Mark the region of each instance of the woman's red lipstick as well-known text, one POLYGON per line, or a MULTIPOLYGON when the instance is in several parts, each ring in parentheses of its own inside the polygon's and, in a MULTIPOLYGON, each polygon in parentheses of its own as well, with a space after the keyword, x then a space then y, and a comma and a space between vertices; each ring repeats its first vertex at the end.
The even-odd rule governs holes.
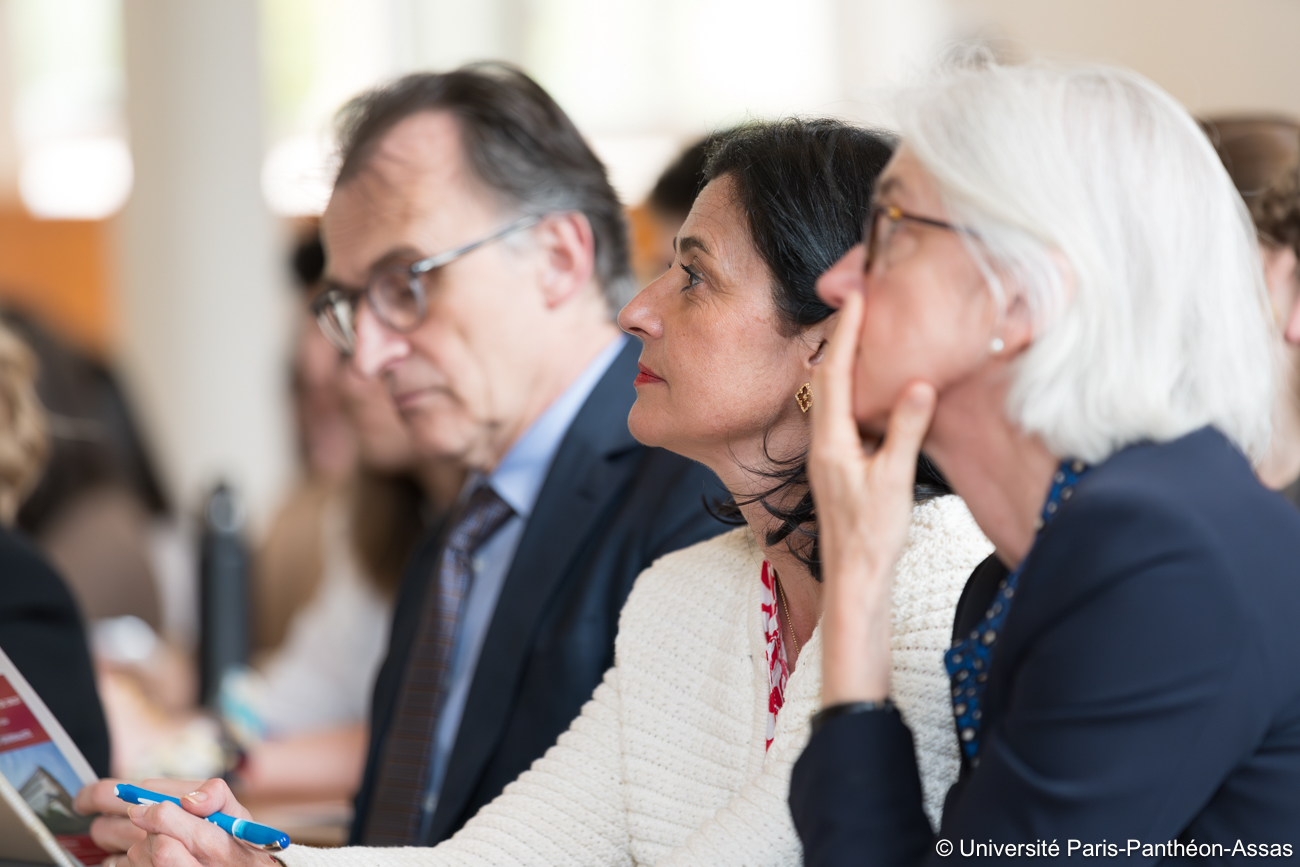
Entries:
POLYGON ((643 364, 638 363, 638 374, 634 380, 634 386, 645 385, 665 381, 661 378, 643 364))

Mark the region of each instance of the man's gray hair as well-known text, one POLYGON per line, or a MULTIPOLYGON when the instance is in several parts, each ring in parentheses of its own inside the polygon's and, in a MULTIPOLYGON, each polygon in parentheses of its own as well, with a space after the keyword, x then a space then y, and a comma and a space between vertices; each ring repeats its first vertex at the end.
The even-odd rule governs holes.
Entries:
POLYGON ((1011 296, 1023 297, 1035 321, 1035 339, 1018 363, 1006 411, 1026 431, 1040 436, 1054 455, 1098 462, 1135 441, 1167 441, 1206 425, 1214 425, 1254 459, 1261 458, 1269 442, 1274 338, 1256 240, 1246 209, 1211 145, 1186 111, 1169 95, 1136 73, 1100 66, 1002 65, 987 63, 948 66, 934 81, 903 94, 896 109, 904 140, 937 183, 952 219, 972 229, 967 239, 1003 308, 1011 296))
POLYGON ((501 198, 503 206, 536 215, 565 211, 583 213, 592 228, 595 245, 595 274, 613 316, 636 291, 629 263, 627 228, 622 207, 603 166, 570 119, 544 89, 519 69, 502 63, 477 63, 446 73, 415 73, 355 97, 340 111, 337 121, 339 168, 335 186, 341 186, 360 173, 387 132, 408 117, 423 111, 447 111, 459 121, 466 160, 480 182, 501 198))

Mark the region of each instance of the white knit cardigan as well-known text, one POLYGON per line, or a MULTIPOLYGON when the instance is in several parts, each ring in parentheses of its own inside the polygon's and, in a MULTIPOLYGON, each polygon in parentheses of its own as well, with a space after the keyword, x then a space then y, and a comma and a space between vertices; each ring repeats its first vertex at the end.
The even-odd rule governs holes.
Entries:
MULTIPOLYGON (((290 867, 440 867, 444 865, 527 865, 534 867, 634 865, 798 865, 802 858, 786 803, 790 773, 809 736, 809 719, 820 706, 821 656, 820 628, 808 641, 789 680, 771 748, 765 752, 769 676, 760 607, 762 553, 746 527, 661 558, 640 575, 621 614, 614 664, 576 719, 551 749, 449 840, 434 848, 316 850, 296 845, 277 856, 290 867)), ((916 506, 908 543, 897 569, 894 590, 893 697, 914 735, 927 808, 933 822, 959 767, 943 654, 949 645, 954 608, 971 569, 992 550, 958 497, 947 497, 916 506)))

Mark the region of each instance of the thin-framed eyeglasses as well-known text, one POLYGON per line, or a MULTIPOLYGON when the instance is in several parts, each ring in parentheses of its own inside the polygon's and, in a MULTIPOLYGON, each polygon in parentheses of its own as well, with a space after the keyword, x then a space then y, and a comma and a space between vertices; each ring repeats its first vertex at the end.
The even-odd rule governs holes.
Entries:
POLYGON ((864 229, 864 240, 866 255, 864 270, 869 272, 877 261, 887 261, 892 250, 896 255, 904 255, 908 252, 892 247, 897 229, 904 221, 972 236, 972 231, 964 227, 938 220, 907 213, 895 206, 876 204, 872 208, 864 229))
POLYGON ((412 331, 424 321, 428 310, 427 292, 424 281, 426 275, 485 245, 535 225, 542 219, 540 215, 527 215, 505 224, 486 236, 452 249, 423 258, 411 264, 384 268, 372 274, 364 288, 359 290, 336 285, 330 286, 312 301, 311 310, 322 332, 342 354, 351 355, 356 349, 356 313, 363 296, 378 320, 387 327, 402 333, 412 331))

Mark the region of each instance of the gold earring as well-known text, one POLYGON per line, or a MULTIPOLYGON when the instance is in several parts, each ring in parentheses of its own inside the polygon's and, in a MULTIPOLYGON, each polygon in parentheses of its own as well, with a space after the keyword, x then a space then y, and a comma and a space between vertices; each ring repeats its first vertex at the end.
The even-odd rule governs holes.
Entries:
POLYGON ((802 412, 807 413, 811 407, 813 402, 812 394, 809 383, 805 383, 796 394, 795 398, 802 412))

